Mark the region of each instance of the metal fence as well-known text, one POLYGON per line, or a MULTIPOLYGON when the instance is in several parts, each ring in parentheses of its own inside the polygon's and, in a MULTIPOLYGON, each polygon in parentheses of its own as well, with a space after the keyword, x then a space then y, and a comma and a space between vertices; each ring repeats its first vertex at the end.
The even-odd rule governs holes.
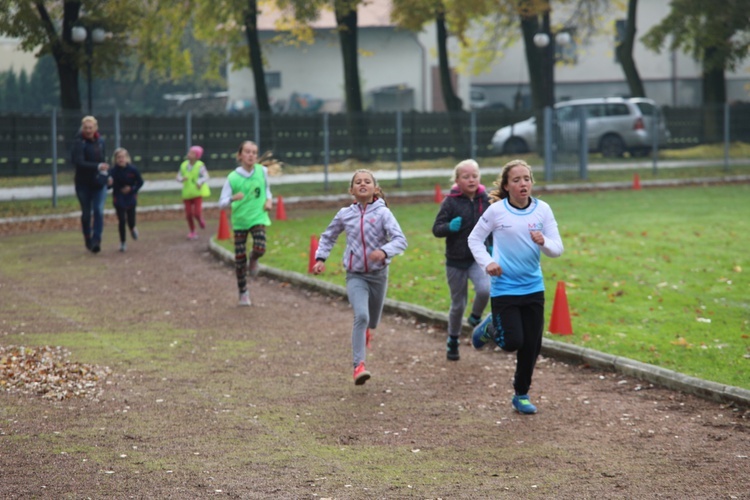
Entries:
MULTIPOLYGON (((211 168, 229 169, 234 166, 236 149, 243 140, 249 139, 259 143, 261 153, 269 149, 293 171, 294 167, 337 163, 353 157, 367 161, 401 162, 451 157, 459 159, 469 157, 487 160, 496 155, 490 143, 497 129, 528 118, 528 113, 497 110, 483 110, 456 114, 407 112, 347 114, 264 115, 260 114, 236 115, 134 116, 121 113, 97 117, 110 154, 117 147, 126 147, 141 172, 175 171, 190 145, 200 144, 206 152, 204 158, 211 168)), ((55 113, 44 115, 0 114, 0 176, 48 175, 53 170, 69 168, 69 148, 82 116, 55 113)), ((668 144, 654 144, 659 148, 681 148, 705 144, 724 144, 724 162, 729 161, 729 144, 733 142, 750 143, 750 104, 712 108, 665 108, 662 116, 670 132, 668 144)), ((570 154, 570 145, 580 142, 567 136, 565 148, 558 144, 560 136, 550 131, 547 138, 553 145, 545 151, 556 151, 555 155, 546 155, 547 165, 559 167, 546 169, 546 177, 571 172, 584 179, 588 152, 570 154)))

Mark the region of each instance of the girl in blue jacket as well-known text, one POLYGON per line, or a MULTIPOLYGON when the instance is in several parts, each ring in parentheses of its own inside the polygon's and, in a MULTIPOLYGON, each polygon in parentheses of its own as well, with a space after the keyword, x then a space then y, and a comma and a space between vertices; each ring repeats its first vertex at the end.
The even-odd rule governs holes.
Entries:
POLYGON ((316 262, 312 269, 313 274, 319 274, 325 271, 325 263, 339 235, 346 231, 346 245, 343 262, 346 273, 346 285, 348 298, 354 313, 354 319, 352 331, 353 375, 355 385, 363 385, 371 376, 365 367, 366 349, 369 345, 371 337, 380 320, 387 288, 388 266, 393 257, 402 253, 407 248, 407 241, 396 219, 387 206, 384 196, 372 172, 362 169, 355 172, 352 178, 349 191, 355 199, 355 203, 339 211, 321 236, 315 256, 316 262))

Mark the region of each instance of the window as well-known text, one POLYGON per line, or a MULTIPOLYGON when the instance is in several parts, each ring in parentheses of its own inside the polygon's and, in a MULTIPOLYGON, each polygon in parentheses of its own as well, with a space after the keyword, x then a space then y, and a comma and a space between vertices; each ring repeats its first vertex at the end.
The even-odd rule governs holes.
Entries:
POLYGON ((281 72, 265 72, 265 81, 267 88, 272 89, 277 88, 281 88, 281 72))
POLYGON ((615 103, 608 103, 606 106, 606 116, 626 116, 630 114, 627 104, 615 103))

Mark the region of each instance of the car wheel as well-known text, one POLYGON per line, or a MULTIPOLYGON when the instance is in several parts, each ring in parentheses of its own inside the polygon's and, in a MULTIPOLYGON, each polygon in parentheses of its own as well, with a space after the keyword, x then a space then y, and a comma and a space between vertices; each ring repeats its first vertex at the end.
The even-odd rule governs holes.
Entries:
POLYGON ((609 134, 602 137, 600 144, 600 151, 604 157, 611 158, 622 157, 625 151, 625 146, 623 140, 618 136, 614 134, 609 134))
POLYGON ((508 155, 524 153, 530 152, 527 143, 523 139, 516 137, 511 137, 505 144, 503 148, 503 153, 508 155))

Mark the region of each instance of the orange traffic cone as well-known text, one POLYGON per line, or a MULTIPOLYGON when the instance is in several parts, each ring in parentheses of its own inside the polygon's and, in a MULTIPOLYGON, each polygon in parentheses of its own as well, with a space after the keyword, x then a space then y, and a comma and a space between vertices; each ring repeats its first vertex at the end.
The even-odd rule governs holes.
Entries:
POLYGON ((439 184, 435 184, 435 190, 434 199, 435 203, 441 203, 443 200, 443 195, 442 190, 439 184))
POLYGON ((218 231, 217 236, 217 240, 223 240, 230 239, 230 229, 227 214, 225 210, 220 210, 220 218, 218 231))
POLYGON ((276 220, 287 220, 287 217, 284 205, 283 199, 280 195, 278 198, 277 205, 276 216, 276 220))
POLYGON ((635 173, 633 179, 633 184, 632 189, 635 190, 640 190, 641 188, 640 180, 639 175, 638 173, 635 173))
POLYGON ((553 334, 568 335, 573 334, 569 310, 564 281, 559 281, 557 286, 552 313, 549 328, 549 332, 553 334))
POLYGON ((311 236, 310 245, 309 260, 308 269, 308 273, 312 273, 314 264, 316 263, 315 255, 317 251, 318 247, 318 238, 314 235, 311 236))

